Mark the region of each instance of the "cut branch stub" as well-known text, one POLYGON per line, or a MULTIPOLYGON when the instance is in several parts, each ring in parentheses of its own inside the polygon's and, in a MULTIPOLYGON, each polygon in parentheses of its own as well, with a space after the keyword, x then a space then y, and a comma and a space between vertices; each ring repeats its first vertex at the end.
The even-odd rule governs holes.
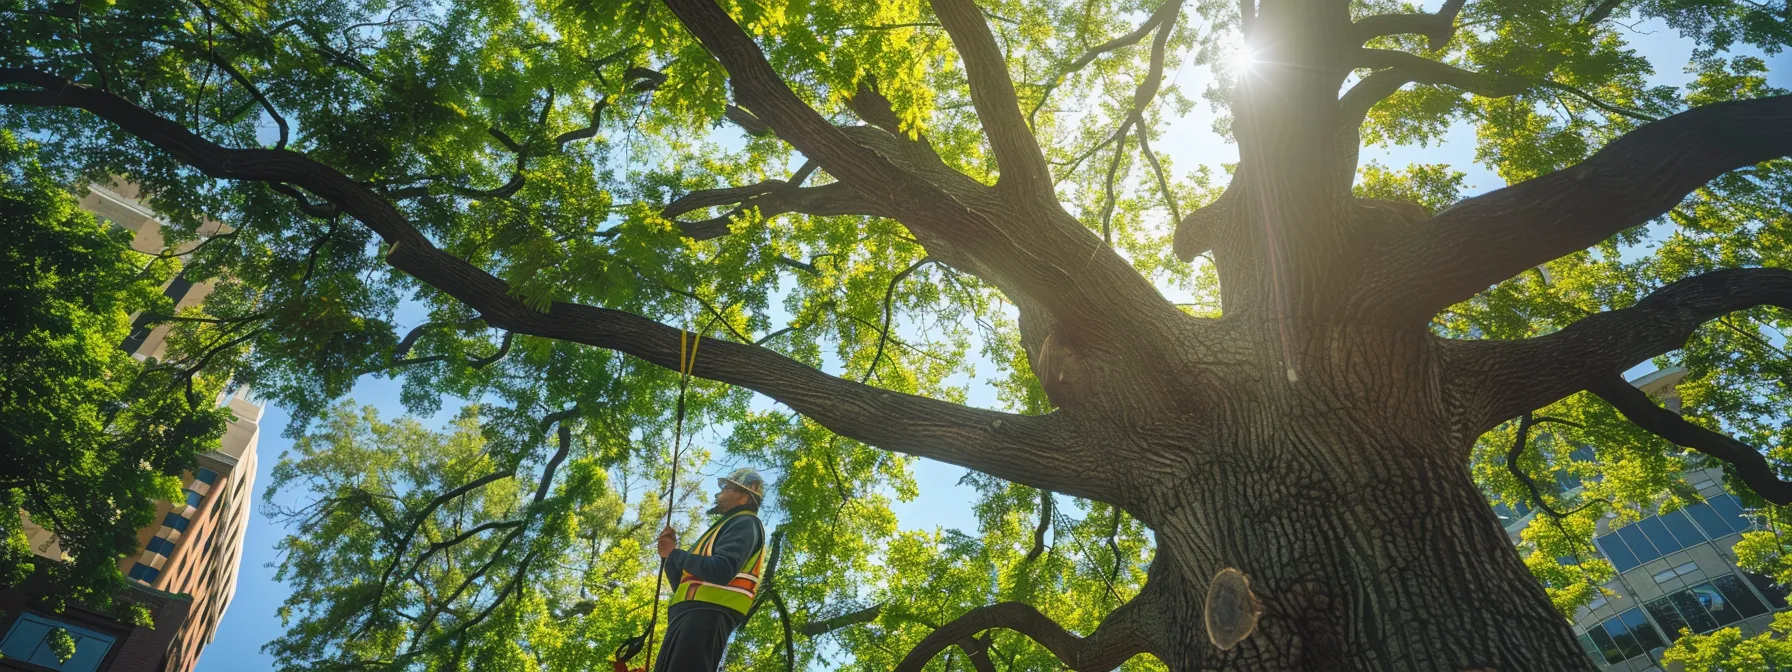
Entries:
POLYGON ((1205 622, 1209 640, 1221 650, 1228 650, 1252 634, 1261 613, 1261 604, 1252 592, 1248 577, 1236 568, 1223 568, 1212 580, 1208 590, 1205 608, 1205 622))

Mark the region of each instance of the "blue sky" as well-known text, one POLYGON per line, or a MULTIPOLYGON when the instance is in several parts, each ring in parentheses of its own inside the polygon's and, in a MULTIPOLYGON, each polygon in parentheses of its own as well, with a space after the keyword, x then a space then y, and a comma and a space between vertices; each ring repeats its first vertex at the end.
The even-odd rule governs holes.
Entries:
MULTIPOLYGON (((198 672, 218 672, 270 668, 274 661, 259 648, 283 630, 275 612, 290 592, 274 579, 275 544, 286 532, 258 512, 250 518, 235 599, 218 629, 216 638, 205 650, 197 667, 198 672)), ((919 499, 893 506, 902 526, 909 529, 955 528, 975 529, 976 521, 969 511, 974 491, 957 484, 965 469, 923 459, 913 467, 921 492, 919 499)), ((1362 156, 1396 168, 1413 162, 1446 163, 1466 173, 1469 195, 1504 186, 1502 180, 1485 168, 1473 163, 1474 132, 1460 125, 1452 129, 1443 144, 1427 148, 1365 148, 1362 156)), ((1168 135, 1153 148, 1171 158, 1179 173, 1236 160, 1236 147, 1222 142, 1210 131, 1214 114, 1203 102, 1186 117, 1174 121, 1168 135)), ((1679 85, 1690 79, 1681 69, 1691 52, 1691 45, 1662 25, 1638 25, 1633 45, 1662 71, 1655 77, 1657 83, 1679 85)), ((284 409, 271 405, 263 420, 254 506, 259 507, 273 467, 292 441, 281 435, 290 417, 284 409)), ((384 418, 402 416, 398 382, 366 378, 354 389, 353 400, 378 408, 384 418)), ((1198 95, 1208 75, 1203 67, 1188 65, 1170 76, 1191 95, 1198 95)), ((1792 57, 1782 54, 1769 60, 1775 85, 1792 89, 1786 70, 1792 69, 1792 57)), ((996 405, 987 388, 972 386, 970 401, 979 406, 996 405)), ((456 404, 448 403, 428 424, 439 428, 459 410, 456 404)), ((991 371, 985 363, 978 370, 991 371)))

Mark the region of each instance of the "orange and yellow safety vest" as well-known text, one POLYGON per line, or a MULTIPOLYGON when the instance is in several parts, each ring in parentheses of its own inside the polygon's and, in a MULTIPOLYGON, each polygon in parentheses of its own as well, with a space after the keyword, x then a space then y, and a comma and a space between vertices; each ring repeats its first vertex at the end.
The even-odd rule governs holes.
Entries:
MULTIPOLYGON (((745 615, 754 601, 759 583, 764 561, 764 544, 762 539, 759 547, 743 564, 736 576, 725 585, 702 581, 691 573, 681 570, 681 577, 669 604, 676 604, 687 601, 699 601, 720 605, 745 615)), ((694 555, 705 556, 711 555, 714 543, 722 528, 733 519, 744 516, 756 516, 750 511, 739 511, 723 518, 706 531, 688 551, 694 555)))

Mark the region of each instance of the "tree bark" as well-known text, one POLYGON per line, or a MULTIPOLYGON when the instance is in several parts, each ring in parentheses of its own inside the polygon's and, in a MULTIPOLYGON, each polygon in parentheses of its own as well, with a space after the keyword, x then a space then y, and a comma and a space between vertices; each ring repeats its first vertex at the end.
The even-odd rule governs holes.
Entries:
POLYGON ((1359 397, 1331 406, 1322 397, 1237 414, 1233 426, 1243 430, 1217 458, 1190 467, 1175 486, 1129 508, 1156 532, 1159 549, 1174 555, 1189 589, 1164 634, 1205 631, 1200 616, 1208 582, 1225 567, 1243 572, 1263 610, 1254 633, 1224 652, 1205 640, 1168 642, 1156 652, 1174 670, 1565 670, 1590 668, 1569 627, 1523 564, 1467 470, 1465 445, 1445 452, 1433 441, 1413 442, 1401 435, 1424 434, 1423 419, 1410 418, 1405 430, 1380 426, 1359 397))

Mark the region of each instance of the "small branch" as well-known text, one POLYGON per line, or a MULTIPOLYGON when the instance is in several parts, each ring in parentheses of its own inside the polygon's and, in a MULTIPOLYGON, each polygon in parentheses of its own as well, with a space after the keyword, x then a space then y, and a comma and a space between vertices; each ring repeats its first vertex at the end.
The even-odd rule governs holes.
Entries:
POLYGON ((571 142, 595 137, 599 133, 602 114, 609 104, 609 98, 607 94, 595 102, 590 117, 590 123, 586 127, 565 132, 555 137, 553 141, 556 147, 562 147, 571 142))
POLYGON ((1606 102, 1585 91, 1573 86, 1546 79, 1538 83, 1542 87, 1564 92, 1574 96, 1604 111, 1645 123, 1658 122, 1661 118, 1625 107, 1606 102))
POLYGON ((1034 531, 1033 540, 1033 546, 1023 560, 1022 564, 1029 564, 1041 556, 1045 548, 1046 537, 1053 519, 1054 502, 1052 493, 1048 490, 1040 490, 1040 512, 1039 521, 1034 531))
POLYGON ((1170 213, 1172 222, 1180 222, 1182 218, 1176 197, 1170 185, 1165 172, 1156 155, 1150 147, 1147 127, 1141 125, 1138 137, 1141 152, 1151 165, 1161 194, 1170 213))
POLYGON ((1682 447, 1690 448, 1730 464, 1740 479, 1765 500, 1778 505, 1792 504, 1792 483, 1781 479, 1777 470, 1759 450, 1733 438, 1689 422, 1679 415, 1656 404, 1646 393, 1625 381, 1621 376, 1610 376, 1590 385, 1587 389, 1615 408, 1628 420, 1647 431, 1682 447))
MULTIPOLYGON (((250 94, 255 101, 261 105, 278 127, 279 137, 274 149, 283 149, 287 146, 289 137, 289 128, 287 120, 281 115, 264 93, 227 59, 218 54, 214 48, 206 50, 209 59, 224 71, 250 94)), ((209 20, 215 20, 231 32, 241 37, 241 33, 228 23, 216 18, 205 3, 195 0, 196 4, 209 20)))
POLYGON ((1183 0, 1166 0, 1134 31, 1110 40, 1090 49, 1066 66, 1058 71, 1048 83, 1044 84, 1038 100, 1028 114, 1028 127, 1036 127, 1036 117, 1057 87, 1070 75, 1080 71, 1102 55, 1136 44, 1161 24, 1177 15, 1183 0))
POLYGON ((491 355, 484 357, 468 360, 468 366, 475 370, 481 369, 501 359, 507 355, 510 350, 515 333, 511 331, 506 331, 502 340, 500 348, 491 355))
POLYGON ((878 618, 887 603, 880 603, 875 605, 819 621, 810 621, 800 628, 799 633, 809 637, 817 637, 843 628, 874 621, 878 618))
POLYGON ((1576 513, 1597 502, 1591 502, 1568 512, 1557 511, 1544 497, 1538 484, 1522 467, 1520 463, 1523 453, 1528 447, 1530 431, 1534 424, 1546 422, 1555 422, 1579 427, 1576 423, 1554 418, 1536 418, 1530 411, 1522 415, 1513 447, 1508 452, 1506 458, 1506 466, 1509 473, 1517 480, 1526 487, 1537 507, 1553 518, 1559 520, 1576 513))
POLYGON ((883 322, 878 341, 873 358, 860 382, 865 384, 874 375, 885 350, 886 345, 890 338, 889 334, 893 313, 893 294, 899 284, 908 276, 925 265, 932 262, 932 258, 923 258, 896 274, 887 287, 883 303, 883 322))

